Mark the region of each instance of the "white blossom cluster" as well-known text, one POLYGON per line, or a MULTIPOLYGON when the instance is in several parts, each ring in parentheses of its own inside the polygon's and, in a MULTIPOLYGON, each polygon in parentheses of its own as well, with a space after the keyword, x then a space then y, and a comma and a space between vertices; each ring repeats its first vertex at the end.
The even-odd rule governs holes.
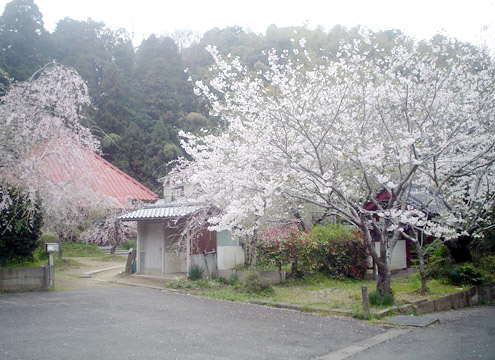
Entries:
MULTIPOLYGON (((91 133, 89 128, 82 125, 83 111, 90 103, 87 86, 73 68, 52 64, 43 68, 26 81, 11 84, 1 99, 0 106, 0 178, 3 186, 14 185, 20 186, 34 203, 34 199, 37 195, 41 196, 45 217, 56 213, 70 219, 69 212, 80 212, 81 201, 89 202, 92 197, 90 189, 82 189, 81 185, 81 177, 89 177, 93 175, 80 166, 87 161, 74 161, 76 157, 87 159, 87 151, 98 151, 98 141, 91 133), (62 175, 64 181, 52 181, 51 174, 44 161, 49 157, 64 164, 59 170, 74 174, 76 179, 69 179, 66 173, 62 175), (71 204, 72 210, 67 209, 67 204, 71 204), (80 201, 72 201, 77 195, 80 201)), ((4 196, 0 208, 4 209, 8 207, 10 199, 4 196)))
POLYGON ((265 221, 290 217, 295 208, 301 213, 315 212, 337 215, 360 228, 371 242, 371 229, 378 235, 389 253, 400 236, 424 234, 447 239, 474 230, 494 206, 495 116, 495 67, 492 59, 482 50, 447 39, 418 44, 398 35, 394 49, 388 52, 377 48, 372 39, 342 45, 336 57, 308 55, 302 41, 298 52, 268 52, 268 70, 254 74, 233 59, 220 56, 215 48, 208 48, 216 63, 216 77, 208 84, 196 82, 196 91, 210 102, 213 115, 221 117, 224 131, 197 136, 182 133, 184 150, 193 159, 174 175, 197 185, 197 199, 221 209, 222 213, 209 219, 212 228, 250 232, 265 221), (420 192, 422 202, 411 207, 411 195, 420 192), (384 189, 390 196, 377 202, 376 197, 384 189))

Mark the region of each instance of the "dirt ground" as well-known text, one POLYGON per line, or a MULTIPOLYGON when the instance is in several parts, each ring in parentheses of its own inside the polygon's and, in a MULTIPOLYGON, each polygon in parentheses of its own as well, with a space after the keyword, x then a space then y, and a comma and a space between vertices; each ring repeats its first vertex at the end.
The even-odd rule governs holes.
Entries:
POLYGON ((61 269, 56 269, 55 278, 55 290, 64 290, 99 287, 104 286, 117 286, 124 285, 145 286, 163 288, 165 283, 174 279, 176 276, 163 277, 145 276, 136 275, 130 276, 123 275, 125 268, 126 260, 126 256, 118 256, 104 261, 98 257, 67 257, 67 259, 76 261, 81 265, 71 266, 61 269))
POLYGON ((55 290, 65 290, 83 288, 92 288, 102 286, 117 285, 106 281, 110 281, 125 269, 126 257, 123 256, 104 261, 100 258, 96 257, 67 257, 67 259, 77 261, 81 265, 70 266, 59 269, 56 268, 55 275, 55 290), (104 269, 109 269, 89 276, 87 273, 104 269))

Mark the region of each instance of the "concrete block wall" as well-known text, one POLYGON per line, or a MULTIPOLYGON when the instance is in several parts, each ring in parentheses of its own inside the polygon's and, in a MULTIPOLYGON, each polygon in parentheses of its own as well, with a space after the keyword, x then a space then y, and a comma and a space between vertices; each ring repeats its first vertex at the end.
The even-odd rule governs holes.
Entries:
POLYGON ((47 290, 49 287, 49 266, 43 267, 35 267, 13 268, 0 268, 0 291, 17 292, 47 290))
POLYGON ((402 313, 410 313, 423 314, 440 311, 444 311, 457 308, 462 308, 479 304, 495 304, 495 282, 491 282, 483 285, 484 286, 473 286, 467 290, 452 294, 447 295, 430 301, 422 300, 409 305, 392 309, 402 313))
POLYGON ((474 286, 466 290, 454 294, 450 294, 433 300, 422 299, 402 306, 396 306, 382 310, 376 313, 379 317, 387 316, 391 312, 395 312, 401 314, 413 314, 421 315, 434 312, 443 311, 471 306, 479 304, 495 304, 495 282, 491 282, 483 285, 484 286, 474 286))

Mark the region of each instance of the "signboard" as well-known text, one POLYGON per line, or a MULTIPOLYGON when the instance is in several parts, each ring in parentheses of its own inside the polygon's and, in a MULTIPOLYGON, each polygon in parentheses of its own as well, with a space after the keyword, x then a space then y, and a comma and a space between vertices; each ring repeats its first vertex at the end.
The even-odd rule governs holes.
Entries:
POLYGON ((46 243, 46 252, 50 253, 55 252, 59 252, 59 244, 57 243, 46 243))

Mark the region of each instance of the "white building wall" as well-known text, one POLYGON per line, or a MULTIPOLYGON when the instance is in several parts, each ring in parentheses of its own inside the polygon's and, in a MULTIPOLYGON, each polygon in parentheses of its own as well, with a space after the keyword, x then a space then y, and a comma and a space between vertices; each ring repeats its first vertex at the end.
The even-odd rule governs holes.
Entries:
POLYGON ((233 269, 237 265, 243 265, 245 260, 244 252, 237 239, 233 239, 230 232, 226 231, 222 231, 217 233, 217 262, 219 270, 228 270, 233 269))
POLYGON ((228 270, 233 269, 237 265, 243 265, 245 260, 244 252, 241 246, 217 246, 218 258, 218 270, 228 270))
POLYGON ((165 273, 172 273, 187 272, 186 253, 184 248, 182 252, 178 252, 177 245, 178 238, 175 235, 175 230, 165 227, 164 230, 165 252, 165 273))
MULTIPOLYGON (((407 257, 406 244, 406 240, 399 240, 393 250, 392 255, 390 270, 401 270, 407 268, 407 257)), ((375 249, 379 255, 380 249, 380 243, 375 241, 375 249)))
POLYGON ((163 272, 164 265, 163 252, 163 222, 138 222, 138 252, 137 256, 138 260, 137 267, 138 273, 151 274, 159 274, 163 272), (144 265, 142 263, 144 259, 144 265))

